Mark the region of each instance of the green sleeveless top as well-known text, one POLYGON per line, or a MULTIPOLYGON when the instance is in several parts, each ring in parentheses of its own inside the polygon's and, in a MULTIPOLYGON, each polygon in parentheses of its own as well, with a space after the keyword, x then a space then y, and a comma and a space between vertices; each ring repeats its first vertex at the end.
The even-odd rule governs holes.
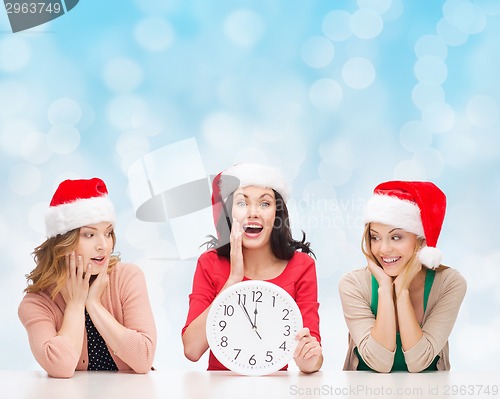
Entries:
MULTIPOLYGON (((393 366, 391 371, 408 371, 403 352, 401 340, 399 331, 396 334, 396 348, 393 366)), ((429 294, 434 280, 435 274, 434 270, 427 269, 426 273, 424 289, 424 314, 426 310, 429 294)), ((377 281, 372 274, 372 287, 371 310, 374 315, 377 316, 378 300, 378 290, 379 286, 377 281)), ((357 348, 355 348, 355 353, 359 360, 357 370, 373 371, 364 361, 358 352, 357 348)), ((432 363, 423 371, 437 370, 437 363, 440 356, 436 356, 432 363)))

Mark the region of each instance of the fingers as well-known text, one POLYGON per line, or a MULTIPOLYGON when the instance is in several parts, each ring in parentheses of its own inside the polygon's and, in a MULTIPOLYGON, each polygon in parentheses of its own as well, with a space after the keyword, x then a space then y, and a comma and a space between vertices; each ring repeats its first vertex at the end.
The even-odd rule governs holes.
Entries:
POLYGON ((86 300, 86 305, 89 305, 93 303, 101 303, 101 298, 104 293, 109 282, 108 268, 109 260, 102 265, 102 266, 96 276, 96 278, 89 288, 88 293, 86 300))
POLYGON ((371 273, 377 280, 380 283, 381 278, 383 278, 383 274, 381 273, 385 273, 382 268, 370 261, 368 263, 368 268, 371 273))
POLYGON ((71 277, 75 275, 76 273, 76 269, 75 252, 73 251, 65 256, 66 260, 67 270, 68 276, 71 277))
POLYGON ((406 266, 407 271, 401 273, 395 278, 394 283, 396 287, 396 292, 398 295, 400 291, 404 289, 408 289, 411 283, 417 275, 418 275, 422 268, 421 264, 416 257, 411 263, 406 266))
POLYGON ((406 268, 412 273, 418 273, 421 269, 422 268, 422 264, 416 255, 415 257, 407 263, 406 268))
POLYGON ((66 264, 68 268, 68 278, 70 279, 77 278, 75 279, 85 280, 89 281, 92 269, 90 263, 85 267, 83 263, 83 256, 79 255, 76 255, 75 250, 65 256, 66 260, 66 264))
POLYGON ((240 252, 242 245, 242 229, 240 223, 234 218, 233 217, 233 221, 230 238, 231 242, 231 248, 235 250, 237 254, 238 253, 240 252))
POLYGON ((382 270, 383 272, 383 269, 371 259, 372 258, 367 257, 367 262, 368 268, 372 274, 376 275, 375 274, 382 270))
MULTIPOLYGON (((101 280, 106 278, 107 277, 108 269, 109 260, 106 261, 106 262, 101 268, 96 278, 101 280)), ((91 266, 90 263, 89 266, 91 266)))
POLYGON ((303 327, 298 331, 296 337, 294 337, 298 340, 302 339, 304 337, 311 337, 309 328, 305 327, 303 327))
POLYGON ((372 272, 372 274, 378 269, 375 269, 380 267, 368 256, 366 257, 368 269, 372 272))
POLYGON ((234 218, 233 217, 231 232, 230 234, 231 246, 235 245, 239 245, 241 248, 242 232, 242 231, 240 223, 234 218))
POLYGON ((322 353, 322 349, 320 344, 315 337, 312 336, 308 328, 303 328, 299 330, 296 336, 298 343, 294 353, 294 359, 308 359, 314 356, 320 356, 322 353))
POLYGON ((368 268, 371 273, 375 278, 381 287, 382 285, 387 286, 392 285, 393 281, 393 278, 386 273, 383 268, 374 262, 371 258, 367 257, 368 267, 368 268))
POLYGON ((233 217, 233 223, 231 231, 230 241, 231 247, 230 252, 230 256, 231 270, 229 280, 233 282, 242 281, 244 274, 244 268, 242 246, 242 231, 240 223, 233 217))
POLYGON ((92 274, 92 265, 89 263, 86 268, 84 279, 87 284, 90 282, 90 278, 92 274))
MULTIPOLYGON (((79 256, 78 254, 77 259, 76 274, 78 278, 82 279, 83 277, 84 268, 83 263, 83 258, 80 254, 79 256)), ((71 255, 74 256, 74 253, 71 255)))
POLYGON ((82 255, 77 255, 75 251, 65 255, 65 260, 67 268, 67 272, 66 281, 61 292, 66 303, 84 304, 89 290, 91 273, 92 269, 89 263, 86 267, 84 264, 84 260, 82 255))

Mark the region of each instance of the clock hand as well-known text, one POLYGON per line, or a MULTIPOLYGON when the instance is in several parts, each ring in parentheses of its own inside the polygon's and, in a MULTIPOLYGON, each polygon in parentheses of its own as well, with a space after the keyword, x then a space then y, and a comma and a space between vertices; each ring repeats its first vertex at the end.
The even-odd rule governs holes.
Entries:
POLYGON ((257 310, 257 301, 255 304, 254 317, 253 328, 259 338, 262 340, 262 338, 257 330, 257 326, 256 321, 258 311, 257 310))
POLYGON ((257 330, 257 329, 256 325, 252 322, 251 318, 245 306, 241 303, 240 302, 240 306, 243 310, 252 327, 252 328, 256 333, 258 337, 262 340, 262 338, 257 330))
POLYGON ((255 327, 246 308, 240 301, 240 306, 243 310, 250 323, 252 327, 252 328, 256 328, 255 327))

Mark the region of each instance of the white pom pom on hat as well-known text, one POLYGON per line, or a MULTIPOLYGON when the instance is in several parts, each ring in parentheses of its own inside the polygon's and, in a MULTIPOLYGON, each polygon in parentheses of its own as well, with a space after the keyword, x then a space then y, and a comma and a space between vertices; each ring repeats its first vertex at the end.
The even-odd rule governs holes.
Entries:
POLYGON ((428 268, 436 268, 441 264, 442 252, 436 247, 444 219, 446 207, 446 196, 436 185, 430 182, 412 181, 390 181, 379 184, 374 190, 374 196, 366 203, 364 223, 376 222, 398 227, 424 238, 427 244, 419 250, 418 255, 420 262, 428 268))
POLYGON ((438 248, 427 246, 423 246, 418 253, 418 257, 421 263, 429 268, 434 268, 438 267, 441 263, 442 259, 442 253, 438 248))
POLYGON ((109 222, 115 225, 115 215, 114 208, 108 197, 108 192, 105 184, 100 178, 90 178, 92 179, 66 180, 60 183, 50 203, 49 208, 45 213, 46 234, 48 239, 68 232, 72 230, 86 225, 104 222, 109 222))

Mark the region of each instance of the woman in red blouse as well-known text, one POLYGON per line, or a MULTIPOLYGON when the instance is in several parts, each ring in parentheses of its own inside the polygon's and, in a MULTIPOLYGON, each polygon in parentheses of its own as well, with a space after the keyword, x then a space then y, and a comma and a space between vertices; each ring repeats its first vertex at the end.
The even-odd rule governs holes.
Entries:
MULTIPOLYGON (((295 299, 301 311, 305 327, 297 333, 298 344, 294 354, 294 360, 301 371, 311 373, 319 370, 323 361, 322 350, 320 342, 316 270, 312 252, 305 240, 305 234, 301 241, 294 240, 291 235, 287 208, 285 204, 288 194, 285 180, 279 172, 268 166, 253 164, 238 164, 221 173, 214 179, 212 199, 215 224, 218 236, 207 243, 209 249, 199 257, 194 277, 187 320, 182 332, 185 357, 192 361, 198 361, 208 348, 208 344, 205 331, 208 311, 215 297, 223 290, 236 283, 250 279, 266 280, 282 287, 295 299)), ((210 353, 208 370, 226 370, 226 368, 210 353)))

